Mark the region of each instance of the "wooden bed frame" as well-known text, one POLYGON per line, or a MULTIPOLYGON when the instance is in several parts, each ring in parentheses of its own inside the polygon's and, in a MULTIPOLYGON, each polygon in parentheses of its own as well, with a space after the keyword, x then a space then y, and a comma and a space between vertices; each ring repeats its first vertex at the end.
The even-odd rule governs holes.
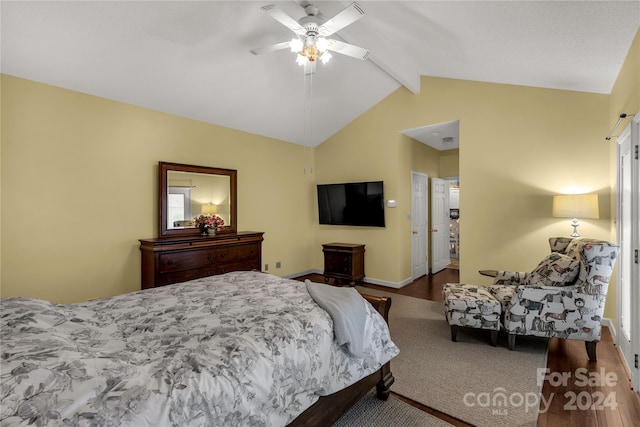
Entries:
MULTIPOLYGON (((377 397, 382 400, 387 400, 390 393, 390 387, 395 381, 390 369, 390 362, 387 362, 377 371, 342 390, 327 396, 323 396, 314 404, 297 417, 288 427, 309 426, 330 426, 375 386, 377 391, 377 397)), ((381 314, 388 324, 389 320, 388 314, 391 304, 391 297, 378 297, 363 294, 364 298, 371 303, 376 310, 381 314)))

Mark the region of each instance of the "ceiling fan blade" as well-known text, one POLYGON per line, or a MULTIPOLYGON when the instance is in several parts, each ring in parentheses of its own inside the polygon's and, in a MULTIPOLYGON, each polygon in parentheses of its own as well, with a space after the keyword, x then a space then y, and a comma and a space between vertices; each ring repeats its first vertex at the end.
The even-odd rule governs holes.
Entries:
POLYGON ((329 20, 327 21, 319 27, 319 34, 323 36, 328 36, 336 32, 350 24, 358 20, 364 16, 365 12, 359 4, 354 2, 329 20))
POLYGON ((345 55, 350 56, 357 59, 366 60, 371 52, 370 50, 337 40, 333 39, 328 39, 328 49, 335 52, 345 55))
POLYGON ((283 42, 272 45, 267 46, 250 50, 251 54, 257 55, 274 52, 275 51, 286 49, 290 47, 291 43, 290 41, 285 41, 287 42, 283 42))
POLYGON ((290 29, 295 33, 299 35, 304 35, 306 31, 298 22, 278 8, 273 4, 269 5, 266 5, 260 8, 269 14, 273 18, 285 26, 290 29))

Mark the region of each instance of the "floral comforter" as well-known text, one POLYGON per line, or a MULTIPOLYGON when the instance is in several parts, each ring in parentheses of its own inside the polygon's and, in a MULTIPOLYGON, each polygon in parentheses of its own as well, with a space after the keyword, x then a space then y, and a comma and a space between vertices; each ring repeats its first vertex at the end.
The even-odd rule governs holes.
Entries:
POLYGON ((368 304, 366 359, 358 359, 334 344, 331 317, 310 298, 304 283, 255 272, 235 272, 184 283, 71 305, 62 305, 31 298, 6 298, 1 301, 0 425, 166 426, 282 426, 287 424, 319 398, 344 388, 376 370, 398 353, 383 318, 368 304))

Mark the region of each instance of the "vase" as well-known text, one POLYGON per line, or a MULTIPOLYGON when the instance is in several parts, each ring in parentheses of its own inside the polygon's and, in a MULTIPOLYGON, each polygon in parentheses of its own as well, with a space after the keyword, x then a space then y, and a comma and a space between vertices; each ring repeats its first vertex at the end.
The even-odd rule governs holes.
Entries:
POLYGON ((207 236, 208 234, 207 229, 204 225, 200 225, 199 227, 201 235, 203 236, 207 236))
POLYGON ((207 228, 206 231, 207 234, 210 235, 215 235, 217 233, 217 229, 213 228, 207 228))

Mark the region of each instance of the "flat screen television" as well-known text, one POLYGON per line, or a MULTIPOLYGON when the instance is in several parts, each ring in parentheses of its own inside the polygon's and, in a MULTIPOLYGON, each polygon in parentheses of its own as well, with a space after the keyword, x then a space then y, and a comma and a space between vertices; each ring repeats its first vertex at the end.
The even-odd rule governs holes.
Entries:
POLYGON ((319 223, 326 225, 336 225, 385 227, 383 181, 331 184, 317 184, 319 223))

